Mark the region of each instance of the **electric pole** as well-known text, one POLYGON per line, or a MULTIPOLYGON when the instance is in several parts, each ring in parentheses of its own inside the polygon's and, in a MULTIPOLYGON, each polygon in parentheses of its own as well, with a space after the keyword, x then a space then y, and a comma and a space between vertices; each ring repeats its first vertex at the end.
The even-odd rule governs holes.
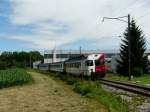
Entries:
POLYGON ((130 29, 130 14, 126 15, 128 16, 116 17, 117 18, 108 17, 103 17, 102 23, 103 22, 104 22, 105 19, 115 19, 123 22, 128 23, 128 59, 129 57, 128 62, 128 76, 130 81, 131 79, 131 42, 130 29), (128 18, 128 21, 123 20, 122 18, 128 18))
POLYGON ((130 31, 130 14, 128 14, 128 48, 129 46, 128 51, 129 54, 128 55, 129 60, 128 58, 128 70, 129 74, 128 72, 129 78, 129 82, 131 79, 131 44, 130 31))

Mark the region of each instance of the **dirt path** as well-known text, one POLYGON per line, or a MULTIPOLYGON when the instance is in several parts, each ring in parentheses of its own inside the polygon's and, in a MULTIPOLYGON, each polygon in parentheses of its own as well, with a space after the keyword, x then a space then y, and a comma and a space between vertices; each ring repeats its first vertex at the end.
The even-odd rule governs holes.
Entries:
POLYGON ((32 75, 35 81, 35 83, 22 86, 11 87, 11 88, 0 89, 0 112, 107 112, 107 110, 101 105, 95 101, 83 97, 78 94, 75 93, 61 82, 57 82, 54 80, 44 75, 37 73, 31 72, 32 75))

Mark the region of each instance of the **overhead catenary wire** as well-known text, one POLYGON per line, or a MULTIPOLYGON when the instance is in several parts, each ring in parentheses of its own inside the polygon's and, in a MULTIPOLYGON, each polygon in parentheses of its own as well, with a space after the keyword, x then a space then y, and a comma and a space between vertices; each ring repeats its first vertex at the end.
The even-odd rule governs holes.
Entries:
MULTIPOLYGON (((121 14, 124 10, 125 13, 125 11, 130 9, 131 8, 139 2, 142 0, 135 0, 133 1, 132 1, 131 5, 130 5, 123 10, 120 11, 121 14)), ((150 13, 150 10, 147 11, 142 14, 144 15, 142 15, 138 17, 137 16, 137 20, 146 18, 150 13)), ((105 31, 103 29, 103 25, 100 25, 99 31, 100 29, 100 34, 102 34, 101 37, 106 37, 104 33, 105 31)), ((124 27, 127 28, 125 26, 121 26, 120 28, 120 26, 113 32, 117 32, 118 29, 121 29, 124 27)), ((122 30, 120 33, 122 33, 123 34, 122 30)), ((143 6, 143 5, 142 4, 142 6, 143 6)), ((140 5, 140 7, 141 7, 141 6, 140 5)), ((118 15, 119 15, 119 14, 118 13, 118 15)), ((119 31, 120 31, 121 30, 119 30, 119 31)), ((114 33, 114 35, 115 35, 115 34, 114 33)))

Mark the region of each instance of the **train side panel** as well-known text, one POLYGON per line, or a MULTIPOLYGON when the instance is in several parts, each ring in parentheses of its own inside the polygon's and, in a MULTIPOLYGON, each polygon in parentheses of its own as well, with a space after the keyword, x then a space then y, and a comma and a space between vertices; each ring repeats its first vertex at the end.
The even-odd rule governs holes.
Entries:
POLYGON ((64 72, 64 62, 59 62, 57 63, 51 63, 50 66, 50 71, 59 72, 64 72))
POLYGON ((66 73, 79 76, 80 75, 85 75, 86 73, 86 68, 84 62, 85 64, 84 60, 79 60, 81 61, 70 61, 65 63, 66 68, 65 66, 66 70, 65 68, 66 72, 66 73))
POLYGON ((39 64, 38 67, 39 70, 45 71, 49 71, 50 67, 49 64, 39 64))

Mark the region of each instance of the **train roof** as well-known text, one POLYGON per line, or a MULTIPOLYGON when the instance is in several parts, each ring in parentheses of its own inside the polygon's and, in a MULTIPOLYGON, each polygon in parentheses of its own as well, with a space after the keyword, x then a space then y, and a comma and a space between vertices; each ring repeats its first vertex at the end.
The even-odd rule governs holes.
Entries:
POLYGON ((79 55, 81 56, 71 57, 65 62, 74 61, 83 60, 87 58, 87 56, 85 55, 79 55))
POLYGON ((51 64, 58 64, 66 62, 64 61, 59 61, 61 62, 50 63, 51 64))
POLYGON ((101 53, 99 54, 90 54, 82 55, 74 57, 72 57, 67 60, 66 61, 66 62, 73 61, 78 61, 86 59, 90 60, 95 59, 97 59, 105 54, 101 53))
POLYGON ((41 66, 48 66, 50 64, 48 63, 42 63, 37 65, 41 66))

